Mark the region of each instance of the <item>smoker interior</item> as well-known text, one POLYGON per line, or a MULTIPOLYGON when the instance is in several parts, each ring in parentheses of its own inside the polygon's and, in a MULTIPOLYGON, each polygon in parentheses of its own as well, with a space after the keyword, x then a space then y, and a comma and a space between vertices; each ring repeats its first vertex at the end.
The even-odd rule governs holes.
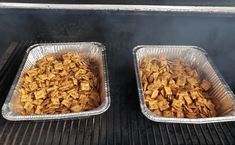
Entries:
POLYGON ((141 5, 166 5, 191 6, 235 6, 235 1, 233 0, 0 0, 0 2, 5 2, 24 3, 51 3, 68 4, 122 4, 141 5))
POLYGON ((0 13, 0 56, 1 60, 0 67, 0 101, 2 105, 18 69, 27 48, 31 45, 36 43, 51 42, 94 41, 102 43, 106 46, 107 50, 108 67, 109 75, 111 99, 111 106, 104 114, 83 119, 48 121, 34 121, 14 122, 6 121, 1 115, 0 122, 0 144, 19 144, 23 145, 28 144, 54 144, 68 145, 66 144, 81 144, 85 145, 92 144, 125 144, 142 145, 165 144, 235 144, 235 122, 215 123, 198 125, 180 124, 170 124, 153 122, 144 117, 140 110, 133 62, 132 49, 137 45, 142 44, 156 44, 195 45, 205 49, 233 91, 235 91, 235 77, 234 73, 235 51, 234 47, 235 23, 234 15, 230 15, 183 13, 134 12, 96 11, 75 11, 39 10, 35 11, 27 10, 2 10, 0 13))

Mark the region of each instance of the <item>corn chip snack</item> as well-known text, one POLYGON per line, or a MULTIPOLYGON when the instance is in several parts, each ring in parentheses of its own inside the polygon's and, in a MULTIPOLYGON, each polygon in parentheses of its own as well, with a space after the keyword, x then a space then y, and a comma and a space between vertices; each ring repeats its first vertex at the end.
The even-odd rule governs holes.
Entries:
MULTIPOLYGON (((84 55, 68 52, 59 54, 52 55, 48 55, 44 57, 37 61, 35 65, 25 72, 20 80, 20 86, 18 90, 20 100, 17 105, 23 106, 23 110, 19 113, 22 115, 47 114, 61 114, 75 112, 80 112, 84 111, 91 110, 99 106, 101 103, 99 88, 99 80, 97 68, 97 63, 93 59, 89 58, 84 55)), ((206 81, 203 87, 208 88, 206 81)))
POLYGON ((140 76, 142 83, 144 94, 144 99, 146 104, 150 111, 157 115, 166 117, 189 118, 200 118, 213 117, 217 116, 214 103, 212 102, 208 93, 212 86, 210 82, 203 77, 196 68, 192 67, 183 60, 178 58, 170 59, 164 56, 147 56, 141 61, 140 68, 140 76))

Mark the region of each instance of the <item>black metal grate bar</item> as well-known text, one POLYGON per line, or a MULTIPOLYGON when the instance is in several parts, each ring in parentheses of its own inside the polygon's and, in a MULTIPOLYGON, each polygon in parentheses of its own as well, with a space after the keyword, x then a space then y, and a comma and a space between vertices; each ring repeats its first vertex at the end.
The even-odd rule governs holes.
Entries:
POLYGON ((15 128, 15 124, 14 122, 9 132, 6 137, 4 144, 5 145, 9 144, 10 141, 10 137, 12 133, 15 128))
POLYGON ((170 145, 172 145, 172 137, 170 136, 169 127, 168 128, 169 124, 166 124, 166 129, 167 135, 169 142, 170 145))
POLYGON ((52 123, 51 120, 47 129, 45 138, 43 144, 45 145, 47 142, 48 137, 49 139, 49 135, 51 128, 52 123))
POLYGON ((179 143, 179 139, 175 126, 175 124, 172 124, 172 127, 174 131, 176 142, 177 144, 181 144, 179 143))
MULTIPOLYGON (((235 131, 234 122, 197 125, 173 124, 156 123, 151 121, 144 117, 140 111, 136 86, 131 53, 133 47, 131 43, 119 42, 105 44, 107 48, 109 74, 110 82, 110 88, 112 103, 108 111, 102 115, 76 120, 44 121, 9 122, 0 117, 0 144, 5 145, 24 145, 28 144, 43 145, 72 145, 76 144, 81 145, 91 145, 95 144, 100 145, 117 145, 121 144, 142 145, 158 145, 193 144, 205 144, 209 145, 213 144, 224 145, 235 144, 235 131), (120 51, 121 48, 126 48, 126 55, 123 56, 123 52, 120 51), (124 58, 120 60, 121 57, 125 57, 124 58)), ((9 47, 8 53, 6 53, 4 57, 8 59, 5 63, 0 65, 2 76, 0 82, 1 89, 0 96, 6 96, 10 86, 17 71, 27 47, 37 42, 28 41, 15 44, 15 48, 9 47)), ((6 97, 2 97, 2 103, 6 97)))
POLYGON ((200 126, 198 125, 193 125, 196 135, 198 138, 197 138, 199 142, 199 144, 207 144, 206 139, 205 141, 205 137, 202 131, 201 130, 200 126))
POLYGON ((163 129, 161 124, 159 124, 159 129, 161 136, 162 144, 165 145, 166 144, 165 141, 163 134, 163 129))
POLYGON ((212 130, 211 127, 212 129, 212 125, 211 124, 207 124, 207 129, 208 127, 209 133, 210 133, 213 140, 213 143, 216 145, 216 144, 220 144, 220 141, 217 136, 215 129, 212 130))
POLYGON ((181 124, 180 123, 179 128, 180 132, 182 137, 182 139, 184 143, 184 144, 188 144, 186 142, 186 137, 185 137, 183 129, 181 124))
POLYGON ((39 134, 36 142, 36 145, 38 145, 40 141, 42 134, 43 128, 44 130, 45 122, 43 122, 40 128, 39 134))
MULTIPOLYGON (((218 133, 219 128, 218 130, 217 127, 214 123, 213 125, 215 129, 216 134, 217 134, 220 141, 222 145, 224 145, 225 144, 222 138, 222 134, 221 136, 219 132, 218 133)), ((218 127, 219 127, 219 126, 218 125, 218 127)))
POLYGON ((228 129, 226 124, 224 124, 220 123, 220 126, 223 132, 223 133, 227 139, 228 143, 231 144, 234 142, 234 139, 229 129, 228 129))

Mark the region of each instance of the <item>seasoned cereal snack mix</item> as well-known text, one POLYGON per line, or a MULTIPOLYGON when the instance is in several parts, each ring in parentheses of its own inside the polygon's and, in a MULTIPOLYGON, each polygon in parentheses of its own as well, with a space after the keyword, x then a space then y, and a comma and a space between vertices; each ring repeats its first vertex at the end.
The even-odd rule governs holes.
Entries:
POLYGON ((209 98, 208 90, 212 87, 209 81, 201 78, 197 70, 191 66, 180 59, 168 59, 164 56, 150 56, 144 58, 141 63, 140 70, 140 75, 142 82, 145 100, 146 105, 151 111, 157 115, 166 117, 189 118, 198 118, 213 117, 217 115, 213 102, 209 98))
MULTIPOLYGON (((85 56, 68 52, 66 53, 46 56, 36 62, 37 63, 24 73, 20 81, 20 86, 18 90, 20 100, 18 105, 24 106, 22 111, 18 113, 23 115, 44 114, 58 114, 74 112, 79 112, 93 109, 100 105, 99 86, 99 80, 97 72, 97 65, 95 61, 85 56)), ((206 83, 202 85, 207 89, 207 85, 206 83)))

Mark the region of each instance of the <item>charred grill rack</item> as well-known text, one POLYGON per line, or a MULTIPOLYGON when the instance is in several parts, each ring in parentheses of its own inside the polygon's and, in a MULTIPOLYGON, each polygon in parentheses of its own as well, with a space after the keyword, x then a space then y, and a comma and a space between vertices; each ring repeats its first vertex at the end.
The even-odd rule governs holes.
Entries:
POLYGON ((2 105, 21 62, 27 48, 34 43, 50 42, 87 41, 95 41, 103 43, 107 49, 107 53, 111 98, 112 102, 108 111, 101 115, 79 120, 39 121, 11 122, 0 117, 0 145, 30 144, 39 145, 55 145, 59 144, 64 145, 71 145, 75 144, 88 145, 92 144, 107 145, 131 144, 132 145, 175 144, 216 144, 220 145, 235 144, 235 126, 234 122, 217 123, 198 125, 174 124, 156 123, 149 120, 141 113, 139 106, 138 96, 132 58, 132 49, 139 44, 174 44, 197 45, 207 49, 207 51, 233 90, 234 92, 235 80, 233 65, 234 61, 234 41, 231 37, 235 35, 234 27, 235 23, 234 19, 234 15, 192 14, 166 14, 149 12, 141 13, 136 13, 124 12, 120 13, 104 11, 93 12, 87 11, 51 11, 47 12, 43 11, 17 11, 1 10, 0 19, 0 26, 1 38, 0 43, 4 53, 1 54, 0 77, 0 100, 2 105))

